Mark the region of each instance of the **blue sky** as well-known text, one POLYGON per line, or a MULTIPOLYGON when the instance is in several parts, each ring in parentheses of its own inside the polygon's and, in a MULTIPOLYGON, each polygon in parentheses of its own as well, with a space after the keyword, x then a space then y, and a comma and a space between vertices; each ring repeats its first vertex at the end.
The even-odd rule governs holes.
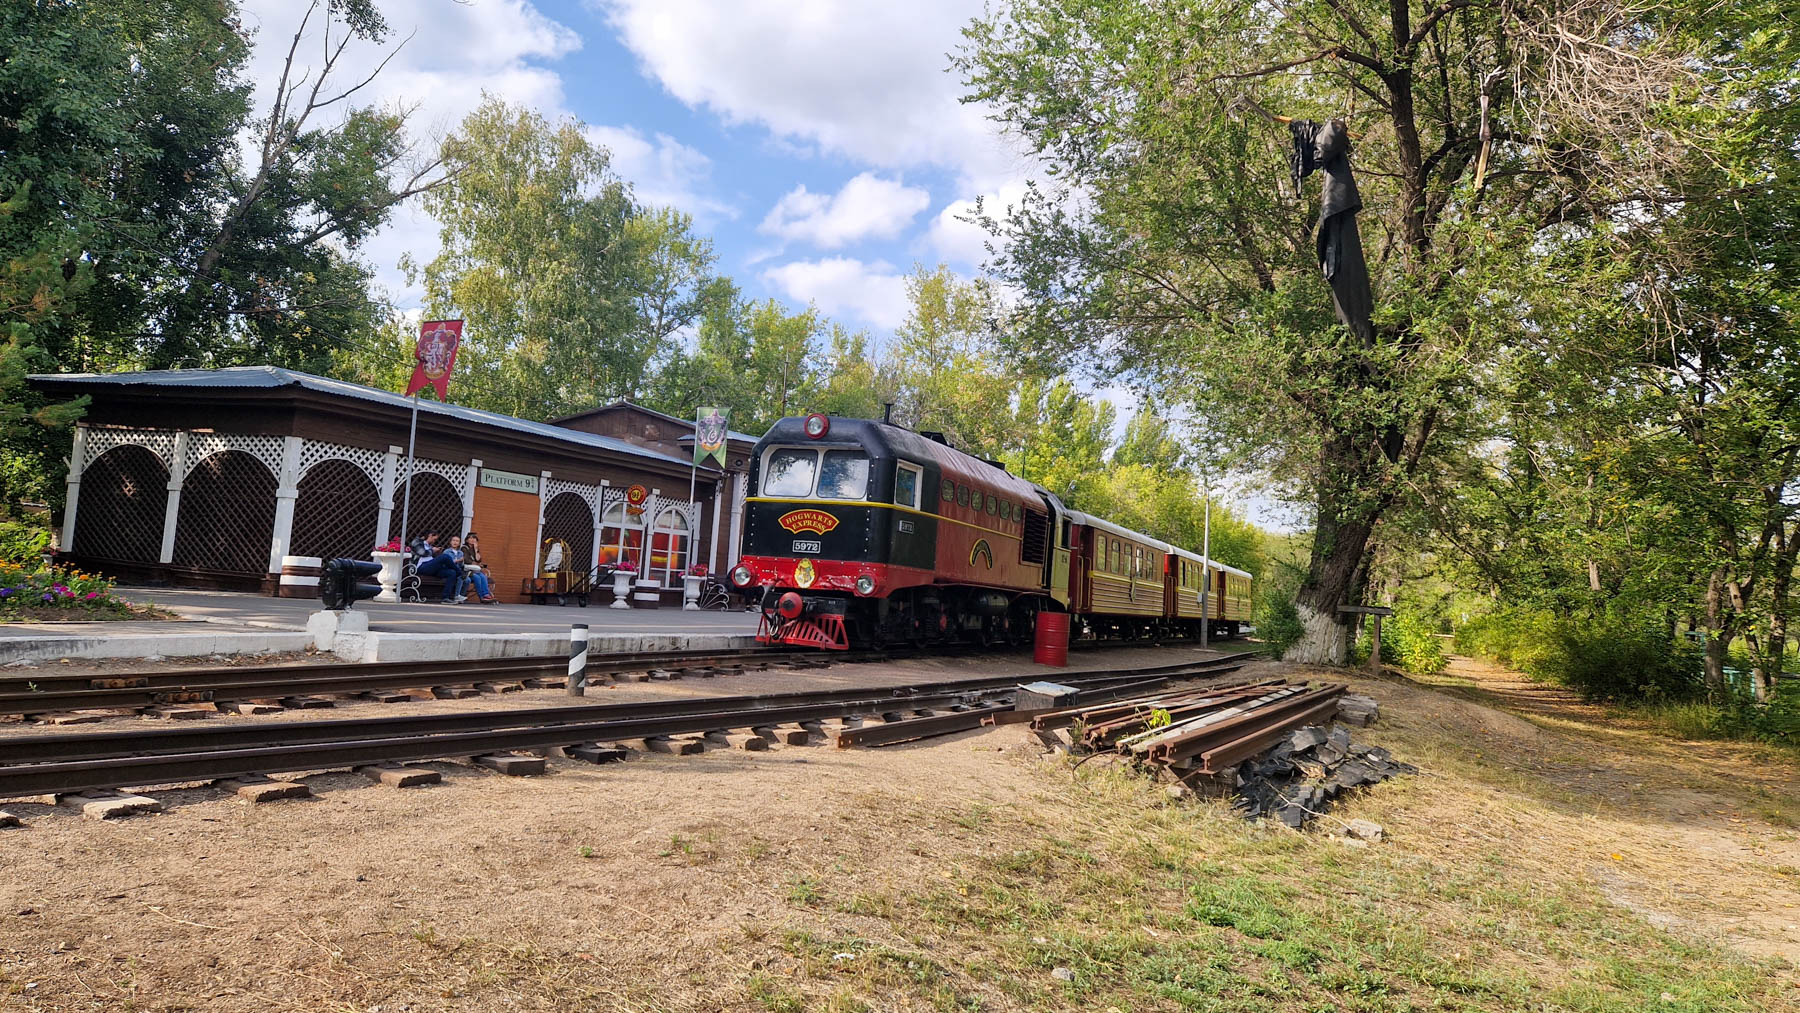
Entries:
MULTIPOLYGON (((641 200, 687 210, 715 243, 719 268, 752 297, 815 305, 829 317, 885 341, 906 313, 903 278, 915 263, 946 263, 965 276, 979 273, 985 236, 959 219, 980 195, 996 210, 1017 199, 1041 167, 1017 141, 1003 135, 981 107, 959 102, 964 86, 946 69, 963 27, 982 11, 983 0, 911 0, 903 4, 855 0, 377 0, 397 40, 412 36, 360 99, 409 106, 414 137, 427 152, 489 93, 552 118, 576 117, 612 152, 615 171, 632 183, 641 200)), ((424 263, 437 252, 437 225, 417 207, 404 209, 362 250, 401 309, 416 309, 421 298, 397 269, 402 253, 424 263)), ((265 105, 307 0, 241 0, 246 24, 258 33, 249 72, 265 105)), ((1292 527, 1284 511, 1264 496, 1244 500, 1252 516, 1269 526, 1292 527)), ((1114 386, 1091 391, 1118 405, 1120 431, 1138 402, 1132 391, 1114 386)), ((301 65, 316 64, 322 40, 315 21, 300 45, 301 65)), ((383 57, 375 46, 360 46, 352 60, 370 68, 383 57)))
MULTIPOLYGON (((554 118, 575 116, 614 154, 615 166, 645 200, 687 210, 715 241, 720 267, 751 295, 816 306, 833 318, 885 338, 905 311, 901 278, 915 262, 949 264, 966 275, 976 273, 983 255, 981 233, 955 219, 979 193, 1003 201, 1021 191, 1035 164, 975 109, 957 102, 962 87, 945 68, 962 26, 980 11, 980 0, 922 0, 904 5, 825 0, 380 0, 396 37, 417 33, 369 91, 376 101, 415 104, 415 134, 428 146, 454 126, 485 90, 554 118)), ((436 250, 435 225, 413 208, 364 251, 403 308, 418 304, 395 267, 402 251, 424 261, 436 250)), ((246 20, 259 30, 253 73, 264 86, 274 80, 304 5, 298 0, 246 0, 246 20)))

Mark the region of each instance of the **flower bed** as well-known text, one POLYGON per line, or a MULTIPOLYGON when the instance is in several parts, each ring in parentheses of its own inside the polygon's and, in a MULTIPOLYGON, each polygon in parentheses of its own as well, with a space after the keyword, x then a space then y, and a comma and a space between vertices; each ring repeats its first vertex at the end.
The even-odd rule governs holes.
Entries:
POLYGON ((0 621, 83 621, 140 618, 142 610, 116 595, 110 579, 65 566, 29 566, 0 561, 0 621))

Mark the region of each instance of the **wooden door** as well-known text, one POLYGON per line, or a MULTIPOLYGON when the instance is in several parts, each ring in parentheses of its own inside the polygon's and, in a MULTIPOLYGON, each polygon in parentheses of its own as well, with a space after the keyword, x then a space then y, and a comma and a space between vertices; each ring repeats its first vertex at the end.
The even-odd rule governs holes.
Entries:
MULTIPOLYGON (((474 498, 474 529, 480 536, 482 554, 490 573, 493 593, 503 602, 515 603, 526 600, 520 595, 521 582, 531 575, 534 563, 539 503, 537 495, 478 486, 474 498)), ((585 570, 588 561, 582 560, 578 569, 585 570)))

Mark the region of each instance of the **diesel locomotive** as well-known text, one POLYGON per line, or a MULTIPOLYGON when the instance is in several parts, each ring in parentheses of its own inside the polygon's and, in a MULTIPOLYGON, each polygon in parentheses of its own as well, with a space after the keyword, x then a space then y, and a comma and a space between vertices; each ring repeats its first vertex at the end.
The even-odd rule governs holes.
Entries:
POLYGON ((1217 636, 1237 636, 1249 619, 1251 575, 1066 506, 1051 491, 949 446, 940 434, 916 432, 883 422, 815 414, 777 421, 754 449, 744 516, 743 556, 728 574, 732 585, 761 604, 760 642, 838 649, 889 644, 924 645, 954 641, 1020 645, 1030 643, 1039 611, 1068 612, 1080 636, 1133 637, 1173 633, 1198 634, 1203 623, 1217 636))

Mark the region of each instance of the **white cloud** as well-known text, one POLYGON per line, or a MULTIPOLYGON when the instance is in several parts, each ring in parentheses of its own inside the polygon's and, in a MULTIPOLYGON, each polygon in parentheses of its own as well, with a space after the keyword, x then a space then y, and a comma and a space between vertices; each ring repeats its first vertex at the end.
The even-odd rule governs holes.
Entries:
POLYGON ((961 104, 963 85, 948 68, 949 54, 961 43, 960 28, 983 10, 983 0, 917 0, 904 4, 847 3, 840 0, 589 0, 590 5, 605 11, 625 44, 639 59, 645 72, 686 105, 710 108, 728 122, 760 124, 781 138, 882 168, 935 164, 959 172, 975 192, 1020 173, 1024 157, 1014 144, 1001 137, 982 106, 961 104))
POLYGON ((788 240, 808 242, 824 249, 836 249, 858 240, 891 238, 899 234, 931 202, 928 190, 906 186, 901 181, 884 179, 866 171, 849 180, 835 195, 812 193, 803 184, 781 197, 759 227, 760 231, 788 240))
POLYGON ((693 215, 700 220, 737 217, 738 211, 734 206, 708 193, 711 177, 712 161, 708 156, 664 133, 658 133, 652 138, 632 126, 589 126, 586 132, 590 141, 605 147, 611 152, 613 171, 631 183, 638 200, 653 205, 669 205, 693 215))
POLYGON ((812 303, 829 316, 847 316, 883 330, 895 329, 906 319, 909 303, 905 278, 888 263, 880 261, 866 263, 854 258, 834 257, 816 261, 794 261, 768 269, 762 275, 767 282, 798 302, 812 303))
MULTIPOLYGON (((479 104, 484 92, 554 117, 566 114, 561 76, 545 65, 579 50, 583 41, 574 31, 543 15, 529 0, 481 0, 469 4, 436 0, 382 0, 381 11, 393 31, 384 45, 353 41, 335 75, 348 85, 375 68, 384 55, 412 35, 370 85, 351 99, 354 104, 413 107, 408 132, 422 155, 434 154, 440 140, 479 104)), ((299 0, 242 0, 243 20, 256 34, 244 76, 256 86, 256 109, 266 111, 292 39, 309 4, 299 0)), ((378 282, 403 303, 416 302, 422 293, 408 286, 396 268, 399 254, 408 251, 421 262, 431 259, 438 248, 436 221, 414 207, 397 209, 388 225, 362 248, 362 254, 374 264, 378 282)), ((313 14, 297 53, 297 71, 318 72, 324 48, 323 22, 321 10, 313 14)), ((341 113, 336 105, 318 114, 323 124, 341 113)), ((254 146, 247 137, 246 157, 253 157, 254 146)), ((342 25, 332 26, 334 42, 342 25)))

